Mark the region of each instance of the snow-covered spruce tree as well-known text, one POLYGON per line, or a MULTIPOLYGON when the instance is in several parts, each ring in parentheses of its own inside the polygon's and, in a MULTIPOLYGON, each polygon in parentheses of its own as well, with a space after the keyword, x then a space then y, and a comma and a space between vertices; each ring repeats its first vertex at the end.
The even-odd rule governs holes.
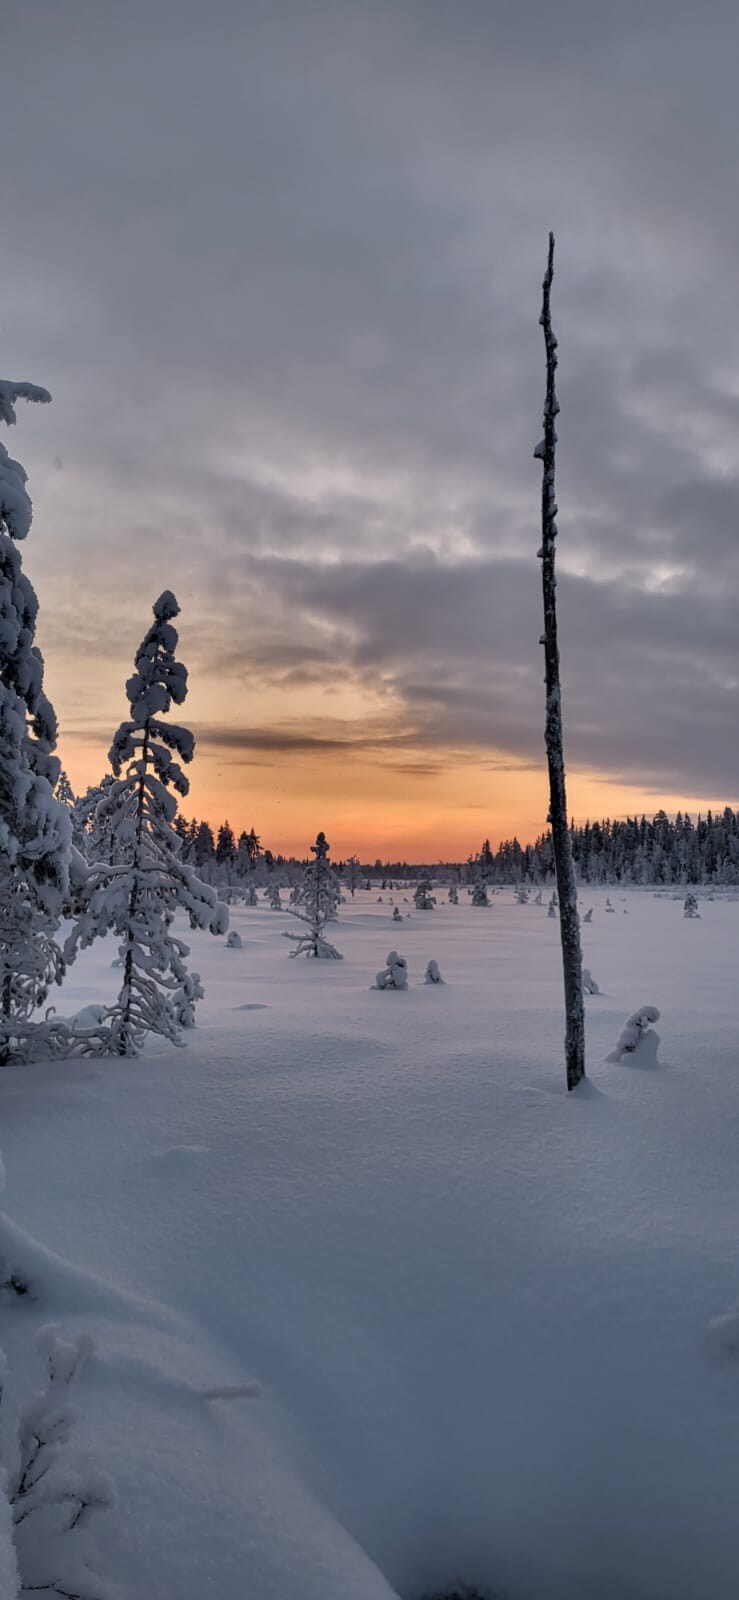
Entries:
POLYGON ((539 554, 542 561, 544 632, 546 703, 545 740, 548 766, 552 838, 559 903, 566 1018, 565 1054, 568 1091, 574 1089, 585 1075, 584 1008, 582 985, 582 962, 576 885, 567 815, 556 597, 555 552, 557 529, 557 510, 555 488, 558 401, 556 394, 557 342, 552 329, 550 298, 553 277, 554 235, 550 232, 547 268, 544 279, 540 324, 543 328, 546 354, 546 394, 543 417, 545 435, 533 454, 543 463, 541 510, 542 522, 542 542, 539 554))
MULTIPOLYGON (((34 641, 38 607, 37 595, 23 572, 18 545, 27 536, 33 519, 24 470, 0 443, 0 1061, 6 1061, 14 1050, 28 1056, 44 1031, 45 1023, 32 1023, 32 1013, 45 999, 50 983, 61 981, 64 960, 54 938, 68 888, 71 839, 69 812, 53 794, 61 769, 55 750, 57 729, 55 714, 43 688, 43 658, 34 641)), ((16 422, 15 404, 20 399, 45 403, 51 399, 47 391, 32 385, 0 380, 0 419, 10 426, 16 422)))
POLYGON ((475 884, 472 891, 471 903, 473 907, 489 907, 490 903, 488 893, 487 884, 485 880, 481 878, 475 884))
POLYGON ((420 879, 413 896, 415 905, 418 910, 433 910, 436 904, 436 897, 431 894, 431 881, 427 874, 420 879))
POLYGON ((310 847, 315 860, 308 863, 294 904, 290 905, 290 913, 305 924, 307 931, 302 934, 285 933, 285 937, 296 941, 295 949, 290 952, 291 957, 302 956, 327 959, 342 959, 341 953, 325 938, 325 925, 335 917, 339 894, 338 880, 328 860, 329 844, 323 832, 318 832, 315 844, 310 847))
POLYGON ((97 819, 110 825, 122 857, 116 864, 100 863, 91 866, 82 909, 67 945, 70 954, 111 930, 119 936, 124 981, 116 1003, 107 1011, 102 1049, 105 1053, 133 1056, 152 1032, 178 1043, 180 1027, 193 1024, 195 1002, 202 994, 198 975, 187 971, 188 945, 172 932, 173 917, 179 909, 188 916, 191 927, 208 928, 214 935, 226 932, 229 910, 181 858, 181 843, 172 825, 177 809, 176 794, 186 795, 190 785, 173 753, 187 763, 194 757, 194 738, 187 729, 161 720, 173 703, 182 704, 187 694, 187 671, 174 655, 178 637, 172 621, 180 611, 174 596, 166 590, 153 605, 154 621, 137 652, 134 672, 126 685, 132 716, 118 728, 109 754, 115 779, 98 805, 97 819))

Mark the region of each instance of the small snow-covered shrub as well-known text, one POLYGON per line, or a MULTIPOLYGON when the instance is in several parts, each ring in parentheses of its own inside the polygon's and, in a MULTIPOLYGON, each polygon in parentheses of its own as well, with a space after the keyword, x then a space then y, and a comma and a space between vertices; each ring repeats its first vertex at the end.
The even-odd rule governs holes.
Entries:
POLYGON ((226 948, 239 950, 243 948, 241 936, 236 930, 232 929, 227 935, 226 944, 226 948))
POLYGON ((290 952, 291 957, 302 955, 312 958, 342 960, 342 954, 325 939, 325 926, 330 920, 335 919, 339 895, 338 881, 328 859, 329 844, 323 832, 319 832, 314 845, 310 847, 315 859, 306 866, 303 883, 296 890, 294 903, 291 895, 291 913, 307 926, 303 934, 285 933, 285 937, 295 941, 295 949, 290 952))
POLYGON ((267 892, 271 910, 280 911, 283 909, 279 884, 269 887, 267 892))
POLYGON ((548 917, 551 919, 556 918, 558 909, 556 896, 553 894, 550 899, 547 910, 548 917))
POLYGON ((432 959, 427 964, 424 976, 424 982, 427 984, 442 984, 444 981, 441 975, 438 963, 432 959))
POLYGON ((685 897, 683 913, 685 918, 692 919, 700 917, 697 900, 695 895, 690 892, 685 897))
MULTIPOLYGON (((85 1561, 84 1530, 94 1512, 110 1507, 113 1498, 109 1482, 102 1474, 78 1470, 68 1449, 77 1414, 67 1398, 92 1348, 89 1340, 81 1337, 73 1343, 63 1341, 51 1326, 39 1335, 39 1350, 47 1366, 46 1388, 22 1407, 7 1466, 6 1493, 9 1504, 21 1594, 39 1592, 63 1600, 101 1600, 109 1591, 85 1561)), ((0 1390, 0 1409, 4 1394, 4 1382, 0 1390)))
POLYGON ((408 971, 406 959, 393 950, 388 953, 385 970, 377 973, 374 987, 381 990, 388 989, 408 989, 408 971))
POLYGON ((392 920, 396 922, 403 922, 403 917, 399 910, 399 908, 395 905, 393 912, 393 916, 392 920))
POLYGON ((418 910, 432 910, 436 904, 436 898, 431 893, 431 884, 429 879, 426 875, 419 882, 413 896, 415 904, 418 910))
POLYGON ((615 908, 607 896, 605 906, 605 911, 608 913, 615 913, 615 908))
POLYGON ((488 907, 490 902, 486 883, 481 880, 474 885, 471 902, 472 906, 477 907, 488 907))
POLYGON ((458 905, 458 891, 456 885, 451 885, 448 892, 448 900, 450 904, 458 905))
POLYGON ((515 903, 521 905, 529 904, 529 891, 527 887, 523 885, 519 885, 514 889, 515 903))
POLYGON ((583 918, 583 922, 588 924, 592 922, 593 913, 593 909, 591 906, 584 914, 583 918))
POLYGON ((649 1060, 656 1061, 657 1049, 659 1037, 652 1029, 651 1025, 659 1020, 660 1012, 656 1007, 647 1005, 642 1007, 628 1019, 620 1035, 614 1050, 608 1057, 608 1061, 619 1061, 625 1056, 638 1056, 642 1062, 649 1060))
POLYGON ((582 972, 582 979, 583 989, 585 993, 595 995, 600 994, 599 986, 588 968, 583 967, 582 972))

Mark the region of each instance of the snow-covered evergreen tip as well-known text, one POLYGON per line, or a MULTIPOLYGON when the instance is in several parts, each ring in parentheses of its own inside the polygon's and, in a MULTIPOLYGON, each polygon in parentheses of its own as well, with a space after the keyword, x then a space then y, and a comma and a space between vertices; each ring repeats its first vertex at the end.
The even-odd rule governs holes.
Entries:
POLYGON ((168 621, 180 614, 180 608, 174 594, 165 589, 154 603, 153 610, 156 620, 168 621))

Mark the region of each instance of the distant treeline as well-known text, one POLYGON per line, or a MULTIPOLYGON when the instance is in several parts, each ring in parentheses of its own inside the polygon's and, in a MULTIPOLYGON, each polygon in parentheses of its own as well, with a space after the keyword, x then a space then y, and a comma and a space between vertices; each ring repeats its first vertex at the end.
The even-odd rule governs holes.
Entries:
MULTIPOLYGON (((739 884, 739 815, 728 806, 721 812, 693 818, 679 811, 673 820, 661 809, 651 820, 645 816, 572 825, 570 829, 574 861, 579 881, 589 883, 627 883, 639 885, 700 884, 739 884)), ((361 862, 356 856, 333 864, 350 887, 386 885, 396 880, 414 881, 426 875, 437 881, 471 883, 481 878, 492 884, 530 883, 543 886, 555 880, 551 837, 547 831, 532 844, 522 845, 517 838, 503 842, 493 851, 488 840, 464 862, 444 861, 422 864, 379 860, 361 862)), ((298 858, 287 858, 265 848, 253 827, 236 837, 228 821, 214 831, 206 821, 176 819, 185 857, 213 881, 236 882, 256 873, 260 882, 276 873, 286 884, 292 881, 304 863, 298 858)))

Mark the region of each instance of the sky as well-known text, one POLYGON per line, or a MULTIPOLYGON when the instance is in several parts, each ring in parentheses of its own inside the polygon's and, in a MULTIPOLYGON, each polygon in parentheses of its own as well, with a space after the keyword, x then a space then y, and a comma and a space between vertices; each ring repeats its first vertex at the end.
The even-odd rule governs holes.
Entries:
POLYGON ((273 849, 301 854, 321 827, 338 857, 465 858, 485 837, 533 839, 545 826, 539 515, 544 352, 538 321, 549 228, 557 235, 552 313, 559 342, 558 585, 570 812, 577 818, 736 804, 739 655, 739 319, 736 315, 739 7, 728 3, 460 0, 106 0, 4 0, 2 27, 4 135, 0 371, 50 388, 52 407, 24 407, 7 445, 26 467, 36 515, 23 560, 42 603, 37 636, 61 727, 60 752, 76 789, 102 777, 113 730, 127 711, 123 686, 158 592, 171 587, 181 604, 180 645, 191 687, 182 716, 198 737, 185 813, 255 828, 273 849))

